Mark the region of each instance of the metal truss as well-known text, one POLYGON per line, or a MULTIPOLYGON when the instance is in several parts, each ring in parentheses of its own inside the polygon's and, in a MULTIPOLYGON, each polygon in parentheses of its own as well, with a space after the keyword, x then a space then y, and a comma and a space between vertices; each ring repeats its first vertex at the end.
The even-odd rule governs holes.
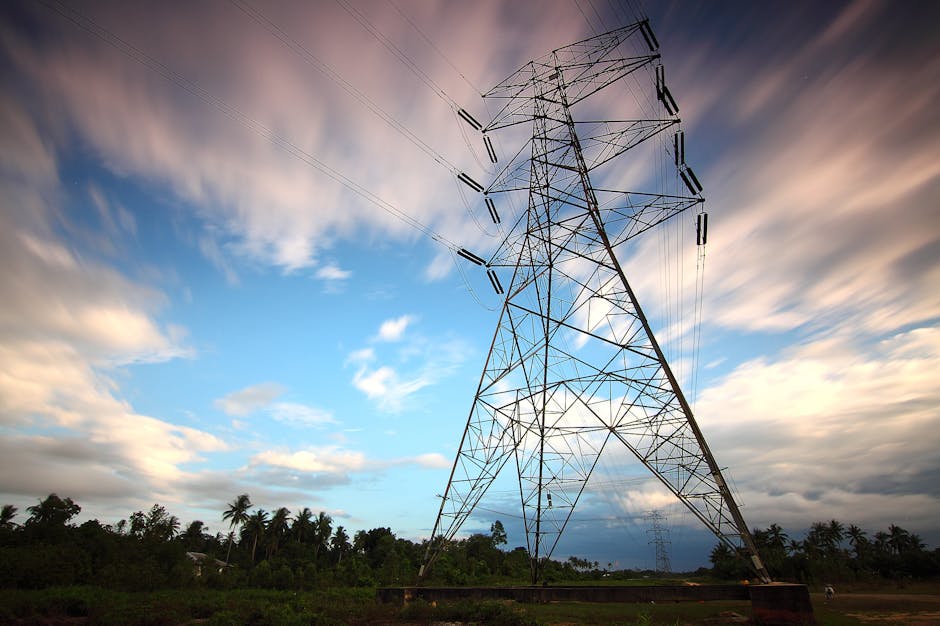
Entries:
POLYGON ((553 552, 601 455, 611 446, 625 447, 724 542, 751 558, 758 577, 769 580, 744 521, 618 259, 618 250, 633 237, 703 202, 698 183, 680 156, 680 134, 676 134, 676 165, 691 194, 686 196, 596 188, 590 178, 597 168, 614 166, 629 150, 678 124, 677 108, 656 67, 657 96, 668 114, 662 119, 575 122, 571 107, 641 68, 651 68, 660 56, 617 57, 621 44, 633 38, 655 52, 655 39, 644 21, 564 47, 521 68, 486 94, 501 105, 486 130, 529 122, 533 128, 531 139, 485 191, 489 199, 516 192, 526 193, 527 205, 487 264, 490 272, 512 270, 497 326, 428 548, 422 575, 458 531, 506 464, 517 474, 533 583, 539 582, 544 562, 553 552))

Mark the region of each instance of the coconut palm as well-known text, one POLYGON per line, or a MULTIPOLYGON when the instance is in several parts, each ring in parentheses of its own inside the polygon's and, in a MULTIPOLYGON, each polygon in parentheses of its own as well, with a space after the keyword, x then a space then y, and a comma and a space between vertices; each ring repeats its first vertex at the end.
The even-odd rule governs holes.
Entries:
POLYGON ((302 543, 311 535, 313 511, 306 507, 297 514, 291 527, 291 533, 299 543, 302 543))
POLYGON ((229 561, 233 537, 234 537, 234 528, 243 524, 248 520, 248 511, 252 505, 248 494, 241 494, 229 504, 229 508, 222 514, 222 519, 230 521, 230 529, 226 562, 229 561))
POLYGON ((12 520, 16 515, 18 510, 16 506, 7 504, 0 509, 0 528, 11 529, 17 525, 12 520))
POLYGON ((286 507, 281 507, 275 511, 268 525, 268 535, 269 539, 268 544, 269 557, 277 552, 281 538, 286 534, 288 527, 290 516, 290 512, 286 507))
POLYGON ((64 526, 69 520, 81 511, 81 507, 70 498, 61 499, 57 494, 52 493, 36 505, 31 506, 27 508, 31 518, 27 520, 27 524, 46 524, 58 526, 60 525, 64 526))
POLYGON ((851 524, 846 532, 849 542, 854 548, 856 559, 860 559, 868 543, 865 531, 856 525, 851 524))
POLYGON ((346 529, 342 526, 338 526, 331 540, 330 547, 335 558, 338 565, 341 562, 343 557, 351 548, 348 535, 345 530, 346 529))
POLYGON ((201 551, 206 539, 205 534, 204 522, 200 520, 193 520, 187 527, 181 536, 187 548, 192 550, 201 551))
POLYGON ((321 547, 327 547, 332 531, 332 518, 328 515, 321 511, 313 522, 314 558, 315 562, 321 547))
POLYGON ((889 537, 887 541, 888 545, 893 552, 900 555, 908 549, 910 545, 910 533, 906 530, 896 525, 893 524, 889 526, 889 537))
POLYGON ((252 515, 248 516, 243 526, 243 530, 248 536, 252 538, 252 545, 251 560, 254 564, 256 550, 259 540, 265 536, 268 528, 268 513, 263 509, 257 509, 252 515))

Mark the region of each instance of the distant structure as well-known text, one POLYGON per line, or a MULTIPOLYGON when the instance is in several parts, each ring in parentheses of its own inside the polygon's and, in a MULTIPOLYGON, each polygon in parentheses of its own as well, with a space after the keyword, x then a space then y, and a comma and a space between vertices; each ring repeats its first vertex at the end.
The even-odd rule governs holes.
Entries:
POLYGON ((501 313, 427 549, 422 576, 465 522, 498 474, 508 466, 517 476, 533 585, 540 580, 545 561, 551 556, 601 455, 612 447, 628 450, 723 542, 749 558, 759 578, 769 580, 745 522, 644 313, 622 263, 633 239, 663 222, 694 209, 697 245, 706 244, 707 216, 703 210, 702 185, 685 160, 685 143, 676 103, 665 82, 657 41, 647 21, 641 21, 558 49, 523 66, 484 95, 497 111, 485 126, 461 109, 461 118, 482 134, 492 163, 497 161, 491 132, 528 123, 532 130, 525 144, 487 187, 461 172, 459 180, 482 197, 493 223, 503 233, 498 249, 488 259, 461 248, 459 255, 484 269, 495 292, 503 298, 501 313), (659 161, 639 166, 651 176, 627 175, 638 170, 634 150, 654 142, 659 161), (635 114, 606 120, 598 111, 638 103, 635 114), (625 189, 624 185, 650 182, 643 192, 625 189), (614 84, 627 87, 627 93, 603 91, 614 84))
POLYGON ((647 532, 652 538, 650 543, 655 546, 655 557, 656 561, 655 570, 658 574, 669 574, 672 570, 667 548, 670 543, 668 536, 668 530, 664 525, 667 517, 659 511, 654 510, 647 513, 644 519, 648 522, 649 526, 647 532))

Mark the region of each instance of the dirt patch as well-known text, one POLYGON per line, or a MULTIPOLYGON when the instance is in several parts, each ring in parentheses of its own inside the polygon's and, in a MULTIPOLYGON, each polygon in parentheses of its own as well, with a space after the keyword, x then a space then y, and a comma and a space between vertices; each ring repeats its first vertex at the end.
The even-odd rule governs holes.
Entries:
POLYGON ((940 611, 935 612, 919 613, 910 613, 868 614, 846 613, 847 616, 857 619, 861 622, 868 623, 903 624, 907 626, 931 626, 940 624, 940 611))

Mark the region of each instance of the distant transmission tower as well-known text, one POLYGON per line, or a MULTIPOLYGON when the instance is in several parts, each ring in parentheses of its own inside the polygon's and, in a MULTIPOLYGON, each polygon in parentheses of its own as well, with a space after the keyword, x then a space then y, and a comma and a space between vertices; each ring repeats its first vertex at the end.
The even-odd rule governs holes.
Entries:
POLYGON ((655 571, 659 574, 668 574, 672 571, 667 549, 667 547, 670 543, 668 539, 668 531, 663 524, 667 518, 660 511, 651 511, 643 518, 649 523, 650 527, 646 532, 653 537, 650 542, 655 546, 655 554, 656 562, 655 571))
MULTIPOLYGON (((618 256, 632 238, 687 210, 702 207, 701 184, 685 163, 683 134, 678 129, 678 108, 665 83, 656 40, 646 20, 559 49, 524 66, 485 94, 499 109, 483 133, 524 123, 532 125, 531 139, 488 188, 462 174, 460 179, 482 195, 495 223, 515 192, 525 195, 527 208, 514 217, 498 250, 487 260, 462 249, 461 255, 486 269, 496 292, 506 297, 420 573, 430 567, 507 464, 516 472, 531 564, 531 581, 537 583, 602 453, 611 446, 625 447, 725 543, 749 558, 760 578, 769 580, 741 514, 642 309, 618 256), (658 112, 645 109, 647 119, 595 120, 599 109, 589 97, 635 73, 655 79, 658 112), (659 177, 680 190, 673 194, 621 190, 623 163, 628 151, 672 128, 675 134, 661 145, 671 155, 659 177), (625 44, 648 46, 650 54, 621 57, 620 48, 625 44), (572 108, 583 103, 588 120, 576 121, 572 108)), ((626 99, 623 93, 606 92, 605 109, 626 99)), ((699 243, 704 243, 704 213, 699 213, 699 243)), ((485 136, 492 160, 491 141, 485 136)))

